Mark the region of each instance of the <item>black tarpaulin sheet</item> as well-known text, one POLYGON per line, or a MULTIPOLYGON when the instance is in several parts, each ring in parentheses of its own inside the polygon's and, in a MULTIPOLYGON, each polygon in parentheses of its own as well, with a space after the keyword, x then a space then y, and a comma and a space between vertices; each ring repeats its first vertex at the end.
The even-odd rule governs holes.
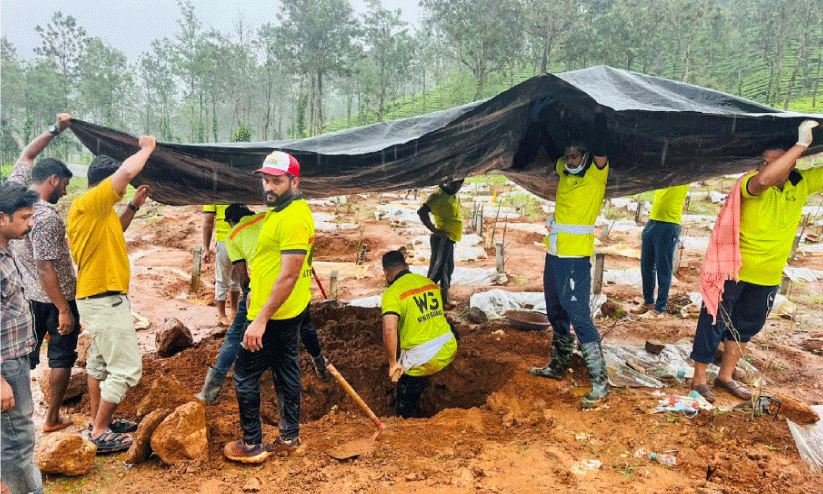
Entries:
MULTIPOLYGON (((786 112, 701 87, 602 66, 534 77, 490 99, 434 113, 296 140, 249 143, 195 144, 160 143, 135 183, 151 185, 153 200, 172 205, 243 202, 261 203, 260 180, 251 174, 275 148, 293 154, 301 164, 301 188, 307 197, 322 197, 367 192, 408 189, 434 185, 450 177, 466 177, 498 170, 542 198, 553 199, 558 178, 552 165, 569 139, 592 139, 589 131, 598 104, 606 116, 607 128, 605 139, 611 166, 606 195, 611 198, 756 168, 764 143, 783 138, 790 146, 796 139, 796 128, 805 117, 823 122, 823 115, 786 112), (533 106, 550 98, 548 110, 533 116, 533 106)), ((71 124, 72 131, 93 154, 107 154, 120 161, 137 151, 137 139, 125 133, 75 119, 71 124)), ((823 131, 819 126, 814 132, 815 141, 805 154, 823 152, 823 131)))

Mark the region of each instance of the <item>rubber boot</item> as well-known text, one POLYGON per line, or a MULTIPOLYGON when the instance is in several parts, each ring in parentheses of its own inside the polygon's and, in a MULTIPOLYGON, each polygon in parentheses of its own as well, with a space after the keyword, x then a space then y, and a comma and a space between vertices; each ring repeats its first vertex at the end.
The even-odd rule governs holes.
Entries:
POLYGON ((582 407, 589 407, 594 406, 602 402, 610 393, 606 363, 603 355, 601 341, 581 344, 581 350, 588 369, 590 379, 592 386, 592 391, 585 395, 581 401, 582 407))
POLYGON ((538 376, 551 378, 561 380, 565 378, 571 359, 574 348, 574 338, 562 336, 555 333, 553 336, 551 351, 551 361, 545 368, 533 367, 529 369, 529 373, 538 376))
POLYGON ((210 367, 205 380, 203 388, 195 397, 207 404, 214 404, 217 400, 221 390, 224 381, 226 377, 226 373, 216 371, 214 368, 210 367))
POLYGON ((327 359, 321 354, 316 357, 312 357, 316 373, 321 380, 326 382, 330 381, 331 377, 330 373, 326 367, 329 363, 327 359))

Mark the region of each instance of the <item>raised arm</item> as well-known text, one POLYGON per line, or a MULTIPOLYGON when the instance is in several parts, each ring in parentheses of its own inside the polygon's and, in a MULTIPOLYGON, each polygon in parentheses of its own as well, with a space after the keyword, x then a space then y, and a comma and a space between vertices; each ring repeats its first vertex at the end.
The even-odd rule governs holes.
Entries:
POLYGON ((118 195, 122 195, 131 181, 141 172, 149 157, 156 147, 156 138, 152 136, 141 136, 138 142, 140 150, 125 160, 117 170, 111 177, 111 183, 114 190, 118 195))
POLYGON ((809 146, 812 142, 812 129, 818 126, 818 122, 811 120, 805 120, 798 126, 798 142, 779 157, 770 163, 760 169, 756 175, 749 179, 746 186, 748 193, 754 196, 759 195, 777 183, 790 172, 796 161, 809 146))
POLYGON ((19 160, 27 162, 32 165, 35 159, 55 137, 68 128, 72 116, 68 113, 60 113, 57 116, 54 132, 48 130, 30 142, 22 151, 19 160))

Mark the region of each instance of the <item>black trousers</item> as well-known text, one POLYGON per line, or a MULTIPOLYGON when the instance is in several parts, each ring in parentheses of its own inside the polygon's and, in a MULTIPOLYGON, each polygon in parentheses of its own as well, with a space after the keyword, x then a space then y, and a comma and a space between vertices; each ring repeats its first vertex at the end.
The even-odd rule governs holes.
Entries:
POLYGON ((298 358, 300 343, 300 328, 308 314, 308 306, 305 311, 293 319, 268 321, 262 340, 263 348, 255 353, 240 347, 234 366, 235 389, 238 402, 243 439, 247 444, 254 445, 262 443, 262 427, 260 417, 260 394, 259 379, 266 369, 272 369, 278 405, 280 435, 285 441, 299 436, 301 380, 298 358))
POLYGON ((441 288, 441 293, 444 304, 448 303, 448 293, 451 279, 454 269, 454 248, 455 242, 449 239, 441 237, 437 235, 430 236, 431 254, 431 258, 427 278, 438 284, 441 288))
POLYGON ((396 414, 404 418, 414 418, 418 416, 420 405, 420 398, 428 385, 430 380, 429 376, 410 376, 404 373, 400 378, 397 384, 397 393, 395 403, 396 414))

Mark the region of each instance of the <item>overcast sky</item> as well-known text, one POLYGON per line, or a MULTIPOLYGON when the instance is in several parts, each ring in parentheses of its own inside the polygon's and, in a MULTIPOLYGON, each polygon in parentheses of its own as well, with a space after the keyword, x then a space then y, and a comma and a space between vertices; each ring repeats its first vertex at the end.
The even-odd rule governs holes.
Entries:
MULTIPOLYGON (((46 26, 56 10, 74 17, 90 36, 103 38, 113 46, 121 50, 134 62, 141 53, 148 50, 152 40, 164 37, 171 38, 178 29, 177 22, 179 11, 176 0, 68 0, 64 1, 44 0, 0 0, 0 30, 16 47, 20 55, 28 59, 34 56, 33 49, 41 44, 40 36, 34 31, 37 25, 46 26)), ((224 33, 232 33, 234 23, 242 13, 244 22, 255 29, 267 22, 277 23, 276 14, 279 10, 280 3, 275 0, 237 0, 233 1, 213 0, 193 0, 196 15, 203 24, 213 27, 224 33)), ((392 10, 401 9, 403 20, 417 26, 421 10, 417 0, 382 0, 383 7, 392 10)), ((367 3, 363 0, 349 0, 358 14, 365 13, 367 3)))

